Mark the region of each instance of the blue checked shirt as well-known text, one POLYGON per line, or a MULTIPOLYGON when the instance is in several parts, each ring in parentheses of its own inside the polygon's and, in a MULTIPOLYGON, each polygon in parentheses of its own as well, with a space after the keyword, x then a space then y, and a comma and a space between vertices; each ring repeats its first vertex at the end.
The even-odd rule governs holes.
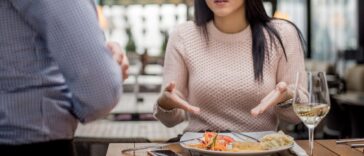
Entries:
POLYGON ((103 34, 98 25, 95 7, 90 0, 0 0, 0 144, 22 144, 62 139, 71 139, 77 126, 78 121, 85 122, 94 120, 107 114, 117 102, 121 93, 121 78, 120 69, 105 46, 103 34))

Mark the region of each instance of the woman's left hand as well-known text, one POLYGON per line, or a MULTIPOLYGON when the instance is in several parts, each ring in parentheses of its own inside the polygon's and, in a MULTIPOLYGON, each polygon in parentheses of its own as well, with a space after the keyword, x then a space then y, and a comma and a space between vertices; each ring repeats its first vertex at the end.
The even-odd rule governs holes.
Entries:
POLYGON ((285 82, 281 82, 277 84, 275 89, 272 91, 265 97, 261 100, 260 104, 251 110, 251 114, 254 116, 258 116, 258 115, 263 113, 268 109, 280 103, 290 99, 292 96, 292 92, 288 87, 288 86, 285 82))

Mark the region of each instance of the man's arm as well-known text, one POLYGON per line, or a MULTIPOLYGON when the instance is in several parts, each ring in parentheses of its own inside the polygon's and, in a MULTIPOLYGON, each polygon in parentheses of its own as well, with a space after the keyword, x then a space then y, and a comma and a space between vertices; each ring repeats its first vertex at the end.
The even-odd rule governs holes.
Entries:
POLYGON ((46 47, 59 66, 61 71, 72 94, 73 113, 78 117, 81 122, 91 121, 102 116, 107 114, 113 108, 117 102, 121 93, 121 84, 122 80, 120 70, 117 64, 113 59, 106 46, 103 35, 98 25, 96 14, 94 9, 89 0, 10 0, 13 6, 24 18, 42 37, 46 42, 46 47))

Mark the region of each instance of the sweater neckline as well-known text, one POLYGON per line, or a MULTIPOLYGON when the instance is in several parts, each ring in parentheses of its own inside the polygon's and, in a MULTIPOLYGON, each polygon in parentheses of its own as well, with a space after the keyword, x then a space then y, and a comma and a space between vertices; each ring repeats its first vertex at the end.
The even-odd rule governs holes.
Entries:
POLYGON ((219 30, 216 26, 212 20, 207 24, 207 28, 209 35, 213 39, 222 42, 239 42, 243 41, 251 36, 251 29, 249 24, 245 29, 237 33, 225 33, 219 30))

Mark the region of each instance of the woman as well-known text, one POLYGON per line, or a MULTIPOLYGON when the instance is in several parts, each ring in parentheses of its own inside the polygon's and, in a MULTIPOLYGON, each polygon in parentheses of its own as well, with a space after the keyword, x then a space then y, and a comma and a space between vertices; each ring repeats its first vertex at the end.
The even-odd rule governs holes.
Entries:
POLYGON ((304 55, 302 43, 302 36, 297 28, 291 22, 270 18, 265 11, 262 0, 195 0, 195 22, 188 22, 177 27, 171 35, 166 51, 164 75, 164 89, 154 109, 154 116, 169 128, 183 122, 186 111, 189 120, 189 124, 185 131, 201 131, 205 130, 256 131, 276 130, 278 123, 277 116, 294 123, 298 123, 300 121, 291 109, 273 109, 276 104, 286 101, 290 96, 287 86, 292 85, 297 71, 304 71, 304 55))

